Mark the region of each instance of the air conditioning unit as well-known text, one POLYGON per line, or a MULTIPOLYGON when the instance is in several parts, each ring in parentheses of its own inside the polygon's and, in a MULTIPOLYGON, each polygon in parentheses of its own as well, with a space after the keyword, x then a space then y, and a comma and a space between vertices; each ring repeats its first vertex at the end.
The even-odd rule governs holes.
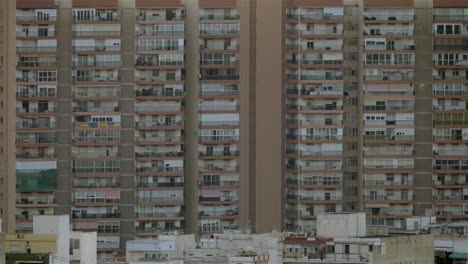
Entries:
POLYGON ((24 235, 20 233, 17 234, 17 239, 23 239, 24 237, 24 235))

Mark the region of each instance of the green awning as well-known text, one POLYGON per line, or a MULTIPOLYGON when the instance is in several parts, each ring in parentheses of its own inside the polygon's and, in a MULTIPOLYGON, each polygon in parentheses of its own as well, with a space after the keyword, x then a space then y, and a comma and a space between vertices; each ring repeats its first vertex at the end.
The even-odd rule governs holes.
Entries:
POLYGON ((449 257, 449 258, 458 259, 468 259, 468 253, 462 253, 454 252, 450 254, 449 257))

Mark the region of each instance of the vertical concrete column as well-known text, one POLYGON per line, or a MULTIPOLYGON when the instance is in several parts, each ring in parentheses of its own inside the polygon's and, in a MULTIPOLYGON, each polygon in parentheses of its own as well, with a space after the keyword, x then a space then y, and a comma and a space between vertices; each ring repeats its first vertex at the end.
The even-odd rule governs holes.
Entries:
POLYGON ((0 31, 0 55, 3 63, 0 64, 0 101, 2 105, 0 109, 0 147, 2 151, 0 154, 0 179, 1 177, 0 192, 4 195, 0 203, 3 232, 13 233, 15 228, 16 200, 16 150, 14 137, 16 130, 15 119, 16 121, 16 93, 15 78, 16 64, 15 43, 16 39, 15 35, 16 27, 16 0, 5 0, 0 2, 0 26, 4 29, 0 31))
POLYGON ((120 245, 123 250, 125 248, 127 240, 132 240, 135 227, 135 188, 136 184, 135 173, 135 117, 134 113, 135 107, 135 82, 134 84, 135 74, 134 68, 135 62, 135 30, 136 12, 133 1, 122 1, 119 3, 121 30, 121 66, 119 73, 121 88, 121 97, 119 101, 119 110, 121 113, 121 135, 119 148, 120 162, 120 177, 119 175, 121 196, 119 209, 120 213, 120 245))
POLYGON ((54 211, 56 215, 71 214, 72 184, 71 138, 72 136, 72 51, 72 11, 70 6, 65 3, 61 4, 58 13, 59 23, 55 24, 57 36, 58 53, 57 57, 58 65, 58 76, 56 118, 56 134, 57 144, 55 148, 55 152, 57 157, 58 181, 58 188, 55 194, 55 198, 58 204, 54 211))
POLYGON ((255 13, 256 9, 254 0, 238 0, 238 10, 240 17, 240 113, 240 145, 239 143, 240 156, 239 160, 240 166, 240 172, 239 176, 240 184, 240 207, 239 205, 240 221, 239 225, 241 229, 250 228, 255 214, 255 197, 254 192, 255 158, 255 102, 256 98, 255 91, 255 72, 253 68, 255 64, 255 36, 256 32, 255 27, 255 13))
POLYGON ((362 210, 362 185, 363 175, 362 171, 363 157, 362 148, 363 150, 363 124, 362 120, 363 110, 363 90, 362 75, 364 71, 362 62, 363 54, 363 23, 363 0, 349 0, 344 2, 345 6, 344 19, 343 51, 344 59, 344 79, 343 79, 345 95, 343 101, 343 108, 344 112, 343 117, 344 122, 343 133, 343 199, 343 206, 342 210, 346 212, 356 212, 362 210), (348 114, 354 113, 354 119, 349 119, 351 115, 348 114), (357 134, 350 133, 357 128, 357 134), (355 144, 355 149, 350 147, 355 144), (350 163, 353 159, 357 162, 350 163), (351 74, 354 70, 355 74, 351 74))
POLYGON ((260 48, 256 51, 255 114, 256 118, 255 137, 256 142, 255 149, 255 181, 250 187, 255 189, 254 198, 255 204, 251 204, 255 211, 254 231, 258 233, 271 232, 273 228, 282 229, 283 215, 282 211, 284 199, 283 190, 284 154, 284 99, 284 73, 283 69, 284 47, 283 31, 284 27, 284 15, 283 1, 277 0, 257 0, 256 19, 256 45, 260 48))
POLYGON ((199 80, 199 1, 197 0, 186 1, 186 13, 185 34, 186 44, 185 48, 186 56, 186 71, 184 116, 185 124, 185 143, 184 150, 185 148, 184 181, 184 198, 185 220, 185 232, 189 234, 194 233, 198 235, 199 229, 198 202, 199 198, 198 193, 198 182, 199 178, 198 163, 198 119, 199 121, 198 110, 199 80))
POLYGON ((416 68, 415 79, 415 124, 416 128, 415 135, 415 187, 414 191, 415 195, 414 214, 419 216, 423 216, 432 213, 432 114, 432 51, 433 47, 432 34, 432 20, 433 14, 432 1, 419 0, 415 0, 415 12, 416 16, 415 33, 416 68))

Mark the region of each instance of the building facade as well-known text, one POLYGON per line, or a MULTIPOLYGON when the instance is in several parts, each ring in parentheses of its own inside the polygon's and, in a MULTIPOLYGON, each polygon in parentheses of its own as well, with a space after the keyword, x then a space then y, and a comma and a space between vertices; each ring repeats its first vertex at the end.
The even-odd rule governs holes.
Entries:
MULTIPOLYGON (((16 215, 16 230, 31 230, 33 215, 70 214, 75 231, 98 231, 99 259, 109 259, 125 247, 126 241, 171 232, 183 232, 206 236, 228 229, 251 229, 258 233, 279 230, 316 230, 317 214, 343 212, 366 212, 368 224, 405 228, 407 217, 433 215, 444 221, 468 218, 465 208, 468 199, 465 128, 467 69, 468 2, 460 0, 404 0, 392 1, 370 0, 159 0, 59 0, 17 0, 15 8, 6 8, 9 14, 16 14, 16 100, 11 99, 11 88, 0 95, 4 103, 4 122, 16 122, 16 174, 11 160, 15 147, 3 136, 5 166, 1 166, 6 191, 1 199, 4 212, 16 195, 16 215), (15 102, 16 116, 9 114, 15 102), (11 190, 16 178, 16 194, 11 190)), ((11 63, 13 50, 5 40, 0 49, 6 52, 4 62, 11 63)), ((14 125, 4 125, 1 132, 12 138, 14 125)), ((12 87, 12 79, 0 78, 4 87, 12 87)), ((1 36, 6 36, 12 27, 6 27, 1 36)))

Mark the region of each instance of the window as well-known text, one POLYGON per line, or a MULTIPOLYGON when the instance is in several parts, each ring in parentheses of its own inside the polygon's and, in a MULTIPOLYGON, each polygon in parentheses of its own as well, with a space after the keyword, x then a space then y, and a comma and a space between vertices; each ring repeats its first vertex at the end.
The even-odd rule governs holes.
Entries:
POLYGON ((345 245, 344 250, 345 248, 345 252, 343 253, 348 254, 350 253, 350 245, 345 245))

